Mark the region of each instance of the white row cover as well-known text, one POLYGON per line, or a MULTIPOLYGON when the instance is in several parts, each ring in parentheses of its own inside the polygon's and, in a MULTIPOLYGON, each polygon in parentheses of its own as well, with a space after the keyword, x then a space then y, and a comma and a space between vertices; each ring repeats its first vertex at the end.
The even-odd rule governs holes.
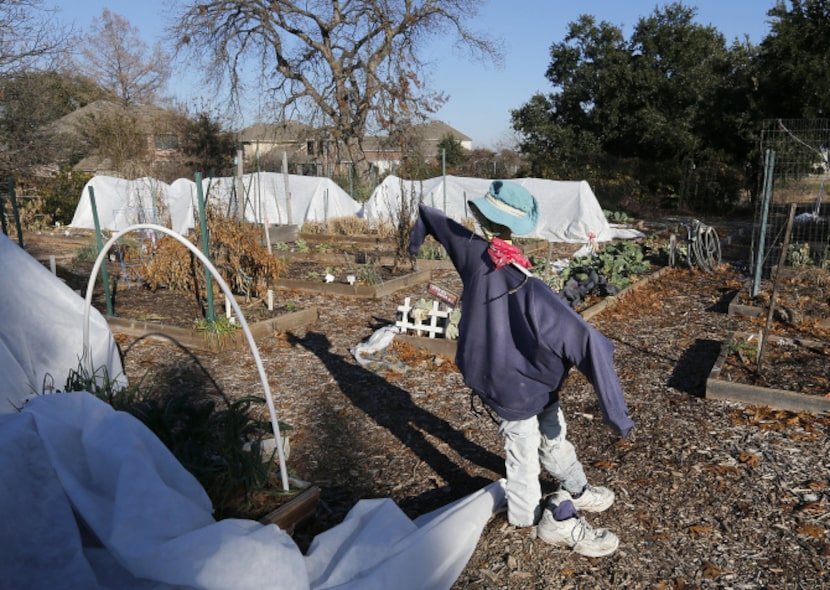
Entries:
MULTIPOLYGON (((169 184, 148 177, 132 180, 97 175, 86 183, 69 227, 84 229, 95 229, 89 189, 93 189, 100 227, 112 231, 118 231, 139 223, 155 223, 169 227, 181 235, 198 226, 198 198, 195 181, 181 178, 169 184)), ((288 191, 290 202, 286 198, 286 176, 280 173, 263 172, 242 175, 243 197, 238 206, 244 206, 244 216, 247 221, 273 224, 302 224, 309 221, 324 222, 331 219, 356 216, 361 209, 361 205, 329 178, 294 175, 288 175, 288 191)), ((202 179, 202 195, 208 205, 219 204, 223 211, 229 212, 235 189, 236 177, 202 179)))
MULTIPOLYGON (((558 181, 535 178, 522 178, 509 180, 525 187, 537 200, 539 208, 539 221, 535 230, 526 236, 539 238, 558 243, 586 243, 592 240, 602 242, 620 238, 643 237, 640 232, 610 225, 589 184, 585 181, 558 181)), ((473 217, 469 210, 468 201, 485 195, 493 181, 489 179, 451 176, 433 178, 421 181, 408 181, 395 176, 388 176, 375 190, 369 200, 365 203, 362 215, 367 219, 379 222, 397 222, 400 216, 402 199, 411 204, 420 202, 443 211, 450 217, 458 221, 473 217)), ((409 207, 416 212, 418 207, 409 207)))
MULTIPOLYGON (((5 235, 0 234, 0 282, 0 306, 3 318, 0 333, 0 415, 13 413, 24 404, 25 400, 48 389, 64 389, 70 371, 79 369, 83 353, 83 334, 84 300, 62 281, 5 235)), ((118 385, 126 384, 117 347, 104 317, 96 309, 91 309, 89 322, 92 364, 98 377, 103 379, 105 370, 110 380, 118 385)))
POLYGON ((4 483, 0 491, 0 569, 3 587, 47 590, 69 588, 126 590, 197 589, 224 590, 348 590, 395 590, 449 589, 465 567, 489 518, 505 504, 503 480, 431 513, 411 521, 390 499, 360 500, 342 523, 317 536, 304 556, 288 533, 275 526, 244 519, 214 520, 210 500, 201 485, 142 423, 126 412, 118 412, 85 391, 38 396, 19 413, 0 416, 0 474, 4 483))

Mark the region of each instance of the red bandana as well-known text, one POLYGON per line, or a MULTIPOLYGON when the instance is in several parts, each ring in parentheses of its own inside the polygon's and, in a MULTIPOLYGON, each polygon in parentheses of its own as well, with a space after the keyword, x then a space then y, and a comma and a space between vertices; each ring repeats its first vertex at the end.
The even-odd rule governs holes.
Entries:
POLYGON ((491 240, 488 250, 488 252, 497 270, 512 263, 515 263, 525 268, 531 268, 531 262, 524 256, 519 248, 499 238, 495 237, 491 240))

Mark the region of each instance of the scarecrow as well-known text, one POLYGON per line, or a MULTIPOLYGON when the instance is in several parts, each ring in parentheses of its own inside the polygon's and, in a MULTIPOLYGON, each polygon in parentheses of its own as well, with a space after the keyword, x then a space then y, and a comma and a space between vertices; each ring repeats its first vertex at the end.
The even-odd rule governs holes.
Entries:
POLYGON ((446 250, 463 283, 462 313, 455 360, 467 386, 496 414, 505 450, 507 513, 509 522, 516 527, 536 527, 538 538, 553 545, 567 547, 582 555, 601 556, 615 552, 620 540, 612 531, 592 528, 579 512, 601 512, 613 505, 615 493, 606 487, 590 485, 572 444, 567 438, 567 427, 560 405, 560 391, 571 368, 575 367, 589 380, 598 398, 603 420, 625 439, 633 426, 613 364, 613 345, 565 303, 549 286, 529 273, 530 262, 512 242, 512 237, 531 233, 539 216, 537 200, 517 182, 493 181, 486 196, 468 201, 483 236, 476 234, 434 208, 419 204, 419 216, 411 230, 409 252, 414 259, 428 234, 434 237, 446 250), (542 467, 561 483, 558 490, 543 503, 539 477, 542 467))

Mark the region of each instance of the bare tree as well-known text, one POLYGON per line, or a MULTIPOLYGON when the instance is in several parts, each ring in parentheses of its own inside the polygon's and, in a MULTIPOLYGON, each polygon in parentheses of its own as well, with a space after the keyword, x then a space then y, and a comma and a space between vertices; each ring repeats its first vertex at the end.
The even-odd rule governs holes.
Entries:
POLYGON ((151 104, 155 101, 171 75, 170 57, 158 43, 151 48, 141 39, 139 30, 123 17, 104 8, 100 18, 93 19, 89 35, 81 43, 82 69, 86 75, 96 80, 98 84, 110 91, 115 99, 124 106, 151 104))
POLYGON ((206 59, 214 81, 226 81, 233 97, 238 98, 245 85, 247 67, 256 63, 257 74, 277 106, 276 119, 285 120, 287 113, 294 113, 325 130, 342 147, 360 175, 368 175, 370 168, 363 149, 363 137, 372 129, 392 130, 400 121, 412 121, 439 108, 446 97, 428 89, 424 81, 425 61, 418 55, 429 36, 452 34, 460 46, 469 50, 473 56, 500 60, 500 52, 495 43, 466 29, 465 21, 475 15, 481 3, 477 0, 200 0, 184 11, 172 29, 178 52, 206 59))
POLYGON ((42 0, 0 0, 0 76, 5 79, 13 77, 19 73, 37 67, 49 67, 52 60, 60 55, 67 47, 67 42, 70 32, 66 29, 55 24, 52 19, 53 11, 44 9, 42 0))

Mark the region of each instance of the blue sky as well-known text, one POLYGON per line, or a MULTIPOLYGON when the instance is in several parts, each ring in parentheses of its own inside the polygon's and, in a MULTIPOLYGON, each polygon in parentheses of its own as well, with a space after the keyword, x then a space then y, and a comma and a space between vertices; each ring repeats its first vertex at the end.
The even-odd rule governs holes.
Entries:
MULTIPOLYGON (((622 28, 624 35, 628 37, 639 18, 652 14, 657 6, 664 6, 667 2, 655 0, 483 0, 479 16, 470 24, 473 29, 501 39, 504 44, 505 58, 503 68, 480 64, 454 52, 448 43, 436 38, 429 46, 427 56, 436 62, 429 85, 449 95, 449 101, 435 116, 473 139, 474 146, 491 148, 510 147, 513 139, 510 129, 510 111, 518 108, 538 92, 548 93, 552 88, 543 75, 549 63, 549 47, 563 40, 569 24, 583 14, 588 14, 622 28)), ((104 7, 128 20, 150 45, 162 39, 165 27, 169 21, 169 7, 175 0, 73 0, 46 0, 45 4, 58 7, 58 18, 82 31, 88 30, 93 18, 100 15, 104 7)), ((754 43, 758 43, 770 32, 767 13, 776 0, 684 0, 684 5, 697 8, 697 23, 716 27, 729 41, 746 36, 754 43)), ((169 90, 183 101, 194 96, 184 84, 169 90)), ((181 73, 173 79, 188 80, 188 76, 181 73)))

